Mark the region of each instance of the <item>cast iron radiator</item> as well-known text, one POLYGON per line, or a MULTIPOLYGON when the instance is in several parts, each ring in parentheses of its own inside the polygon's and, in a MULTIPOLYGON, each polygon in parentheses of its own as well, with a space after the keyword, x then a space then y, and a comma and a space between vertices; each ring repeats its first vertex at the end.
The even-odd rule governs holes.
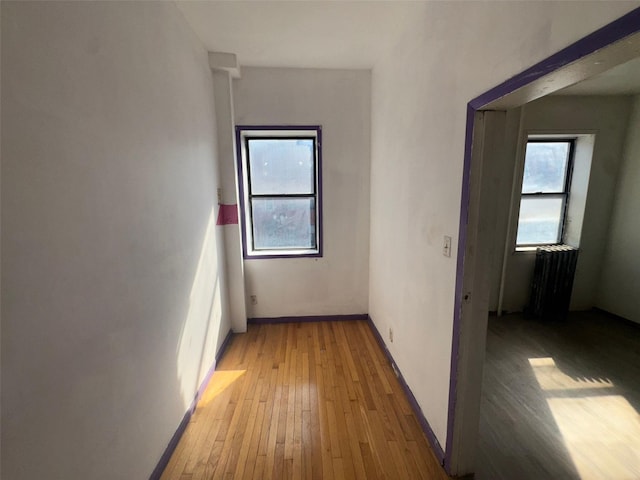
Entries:
POLYGON ((578 254, 578 249, 570 246, 560 245, 558 246, 538 247, 536 254, 535 266, 531 289, 530 303, 526 310, 529 316, 548 319, 559 320, 566 318, 569 308, 578 254))

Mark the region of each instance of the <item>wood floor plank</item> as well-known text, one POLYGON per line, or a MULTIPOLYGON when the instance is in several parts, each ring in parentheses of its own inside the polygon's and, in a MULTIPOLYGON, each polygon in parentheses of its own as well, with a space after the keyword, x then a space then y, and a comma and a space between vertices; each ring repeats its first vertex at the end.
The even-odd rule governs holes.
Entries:
POLYGON ((516 478, 523 480, 555 479, 576 480, 635 480, 640 478, 640 333, 640 327, 602 312, 571 312, 565 321, 529 320, 517 314, 489 318, 481 413, 477 480, 505 480, 516 478))
POLYGON ((323 480, 342 479, 413 479, 444 480, 448 478, 433 455, 393 371, 367 323, 363 321, 295 323, 270 325, 250 325, 247 333, 234 336, 213 377, 162 476, 162 480, 261 479, 323 480))
MULTIPOLYGON (((331 444, 331 439, 329 423, 329 416, 326 403, 326 389, 324 381, 324 376, 322 370, 323 360, 319 360, 320 363, 316 363, 315 375, 317 380, 317 392, 316 400, 320 431, 320 440, 321 472, 328 478, 333 478, 331 461, 332 457, 331 444)), ((325 354, 324 350, 319 353, 322 358, 325 354)))

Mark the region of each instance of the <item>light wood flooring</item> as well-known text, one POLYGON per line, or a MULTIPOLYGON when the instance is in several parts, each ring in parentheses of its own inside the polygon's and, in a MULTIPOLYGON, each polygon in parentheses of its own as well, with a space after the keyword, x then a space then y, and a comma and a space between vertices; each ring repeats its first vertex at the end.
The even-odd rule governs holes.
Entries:
POLYGON ((448 479, 431 450, 389 363, 365 320, 264 325, 250 325, 247 333, 234 336, 203 396, 163 475, 162 480, 231 479, 448 479))
POLYGON ((632 325, 601 312, 572 313, 566 322, 550 322, 527 320, 518 315, 490 318, 482 398, 479 452, 476 480, 640 480, 640 326, 632 325))

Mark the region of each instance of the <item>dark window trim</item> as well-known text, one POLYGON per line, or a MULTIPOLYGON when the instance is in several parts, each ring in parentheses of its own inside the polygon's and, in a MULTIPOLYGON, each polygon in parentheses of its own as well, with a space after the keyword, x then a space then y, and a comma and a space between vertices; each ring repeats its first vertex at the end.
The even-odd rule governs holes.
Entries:
MULTIPOLYGON (((536 197, 540 198, 549 197, 562 197, 563 201, 561 219, 558 234, 558 241, 553 243, 546 242, 540 243, 517 243, 517 226, 516 229, 516 248, 521 248, 551 245, 562 245, 564 240, 566 225, 566 219, 570 197, 570 189, 574 164, 574 158, 576 138, 563 138, 553 137, 549 138, 539 137, 527 139, 527 145, 530 143, 568 143, 569 147, 567 165, 564 182, 563 191, 553 192, 545 192, 523 193, 521 185, 520 201, 524 197, 536 197)), ((519 225, 520 211, 518 217, 518 223, 519 225)), ((523 163, 523 170, 525 165, 523 163)))
MULTIPOLYGON (((323 225, 322 192, 322 130, 320 125, 280 125, 276 126, 254 125, 238 125, 235 127, 236 133, 236 155, 240 210, 240 221, 243 255, 244 259, 300 258, 314 258, 323 257, 323 225), (314 139, 315 145, 314 194, 250 194, 251 184, 245 186, 243 147, 248 151, 248 142, 250 138, 314 139), (297 249, 301 252, 297 254, 293 248, 282 248, 290 253, 280 253, 277 248, 263 250, 249 249, 247 238, 247 228, 252 228, 253 224, 250 218, 246 218, 245 188, 247 188, 247 198, 250 203, 252 198, 282 197, 315 198, 316 236, 316 248, 311 253, 304 249, 297 249), (277 132, 279 131, 292 131, 301 132, 301 135, 280 136, 254 135, 246 132, 277 132), (315 136, 304 137, 304 131, 315 132, 315 136)), ((250 169, 249 163, 247 160, 247 179, 249 179, 250 169)), ((252 209, 251 203, 247 208, 252 209)))

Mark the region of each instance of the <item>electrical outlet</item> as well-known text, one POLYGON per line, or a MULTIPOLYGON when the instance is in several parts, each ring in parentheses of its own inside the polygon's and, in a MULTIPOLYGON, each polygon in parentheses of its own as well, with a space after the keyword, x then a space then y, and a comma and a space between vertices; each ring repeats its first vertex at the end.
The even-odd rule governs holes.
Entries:
POLYGON ((250 296, 251 304, 253 305, 257 305, 258 301, 257 300, 257 295, 252 295, 250 296))
POLYGON ((222 188, 217 188, 217 201, 219 205, 222 204, 222 188))
POLYGON ((390 326, 389 331, 389 338, 391 343, 393 343, 394 339, 393 332, 393 330, 390 326))
POLYGON ((451 236, 446 236, 445 234, 444 238, 443 247, 443 255, 446 257, 451 257, 451 244, 452 240, 451 236))

